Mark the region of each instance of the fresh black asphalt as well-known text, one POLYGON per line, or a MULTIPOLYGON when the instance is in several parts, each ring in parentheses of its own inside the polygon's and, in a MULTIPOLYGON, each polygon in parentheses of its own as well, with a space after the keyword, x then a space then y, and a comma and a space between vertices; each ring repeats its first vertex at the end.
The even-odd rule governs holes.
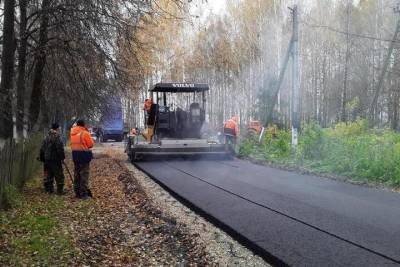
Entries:
POLYGON ((267 259, 277 259, 273 263, 294 266, 400 266, 400 194, 358 186, 323 178, 299 174, 258 165, 236 159, 231 161, 191 160, 176 160, 149 162, 140 162, 136 165, 162 185, 235 234, 267 259))

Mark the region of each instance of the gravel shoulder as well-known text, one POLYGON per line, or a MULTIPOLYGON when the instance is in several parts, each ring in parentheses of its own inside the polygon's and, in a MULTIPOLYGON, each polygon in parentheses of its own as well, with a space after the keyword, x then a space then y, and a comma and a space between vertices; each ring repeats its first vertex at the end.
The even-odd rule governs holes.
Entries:
POLYGON ((208 264, 226 266, 271 266, 260 257, 256 255, 233 239, 226 233, 213 225, 178 201, 154 181, 126 160, 126 156, 120 148, 116 147, 104 147, 105 154, 119 161, 130 171, 134 180, 138 182, 139 186, 142 188, 153 205, 157 207, 164 215, 175 219, 180 228, 185 229, 191 233, 195 238, 194 242, 203 248, 208 260, 208 264))

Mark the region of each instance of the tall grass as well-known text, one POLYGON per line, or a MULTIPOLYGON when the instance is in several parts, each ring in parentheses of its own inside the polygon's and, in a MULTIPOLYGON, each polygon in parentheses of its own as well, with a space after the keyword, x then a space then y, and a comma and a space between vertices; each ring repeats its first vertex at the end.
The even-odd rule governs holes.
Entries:
POLYGON ((250 139, 244 140, 240 147, 239 153, 244 156, 248 156, 259 159, 263 159, 277 163, 290 164, 305 167, 319 172, 335 174, 382 183, 396 187, 400 186, 400 134, 386 129, 370 129, 366 120, 360 120, 350 123, 340 123, 331 128, 323 129, 318 125, 313 123, 304 126, 302 132, 299 137, 299 146, 295 151, 290 148, 290 132, 279 131, 275 138, 271 134, 267 134, 260 143, 250 139))

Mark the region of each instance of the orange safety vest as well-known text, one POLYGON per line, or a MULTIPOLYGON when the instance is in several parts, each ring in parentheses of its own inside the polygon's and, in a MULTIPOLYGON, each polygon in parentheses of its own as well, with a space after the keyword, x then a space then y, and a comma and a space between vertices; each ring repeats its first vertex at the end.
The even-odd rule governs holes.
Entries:
POLYGON ((224 128, 233 130, 236 136, 240 135, 239 134, 239 127, 237 123, 232 119, 230 119, 224 122, 224 128))
POLYGON ((94 146, 94 142, 89 132, 85 127, 78 126, 71 128, 70 138, 71 144, 70 142, 71 150, 74 151, 87 151, 94 146))

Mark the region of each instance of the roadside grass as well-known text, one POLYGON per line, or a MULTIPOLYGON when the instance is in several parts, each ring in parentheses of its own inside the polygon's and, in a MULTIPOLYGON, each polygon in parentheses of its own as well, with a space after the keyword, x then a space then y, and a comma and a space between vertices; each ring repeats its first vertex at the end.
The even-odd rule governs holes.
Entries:
MULTIPOLYGON (((2 203, 2 207, 4 207, 4 209, 11 208, 17 205, 20 200, 20 194, 19 194, 17 189, 14 185, 8 184, 9 185, 5 185, 2 195, 0 197, 0 202, 2 203)), ((1 208, 0 211, 2 210, 1 208)))
POLYGON ((354 180, 368 183, 379 184, 394 188, 400 188, 400 134, 387 129, 370 129, 366 120, 358 120, 351 123, 340 123, 331 128, 324 129, 314 123, 305 125, 299 137, 299 144, 296 150, 293 150, 290 144, 291 132, 278 131, 274 137, 270 132, 266 134, 260 143, 253 139, 244 139, 238 151, 240 156, 267 162, 287 167, 301 168, 317 174, 339 175, 354 180))
POLYGON ((69 266, 80 261, 81 253, 77 251, 72 242, 72 238, 61 228, 59 215, 67 207, 65 198, 52 195, 47 195, 40 191, 41 186, 40 180, 38 177, 29 181, 22 193, 15 195, 14 208, 8 211, 0 212, 0 266, 69 266))
MULTIPOLYGON (((212 260, 206 253, 202 244, 197 244, 197 235, 191 234, 184 225, 176 224, 176 219, 167 216, 155 206, 132 174, 121 163, 120 156, 125 162, 126 158, 121 152, 114 152, 103 147, 107 155, 100 148, 91 164, 90 171, 90 186, 95 197, 84 201, 74 197, 71 181, 66 177, 66 188, 69 192, 65 196, 49 195, 43 192, 41 177, 30 180, 15 199, 14 207, 8 211, 0 212, 0 266, 162 266, 199 265, 203 266, 212 260)), ((72 161, 67 159, 66 163, 72 171, 72 161)))

